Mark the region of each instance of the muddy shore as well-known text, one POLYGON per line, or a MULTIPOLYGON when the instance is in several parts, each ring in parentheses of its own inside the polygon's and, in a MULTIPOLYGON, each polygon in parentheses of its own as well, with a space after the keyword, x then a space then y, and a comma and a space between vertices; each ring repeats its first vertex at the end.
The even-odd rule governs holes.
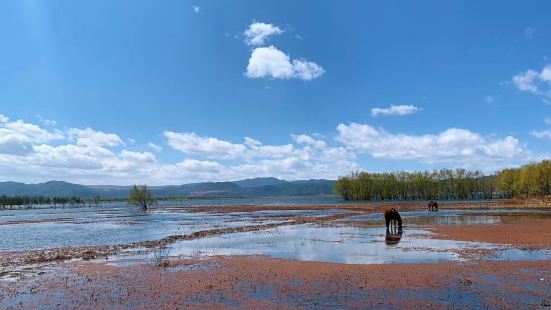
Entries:
POLYGON ((472 241, 511 245, 522 248, 537 249, 551 248, 551 220, 545 219, 519 219, 513 222, 494 224, 481 224, 457 226, 451 225, 443 225, 435 226, 430 228, 435 234, 430 237, 446 240, 472 241))
POLYGON ((255 308, 284 309, 331 307, 342 308, 383 308, 387 309, 404 308, 487 308, 514 309, 547 307, 551 301, 551 261, 527 262, 484 262, 419 264, 355 265, 296 261, 246 256, 242 257, 215 257, 202 260, 172 260, 162 268, 154 265, 113 266, 102 263, 69 263, 56 267, 56 273, 48 272, 37 276, 31 281, 14 284, 4 291, 4 300, 0 299, 0 307, 29 308, 43 307, 50 308, 112 309, 121 308, 133 308, 137 309, 156 308, 171 309, 192 308, 196 309, 255 308))

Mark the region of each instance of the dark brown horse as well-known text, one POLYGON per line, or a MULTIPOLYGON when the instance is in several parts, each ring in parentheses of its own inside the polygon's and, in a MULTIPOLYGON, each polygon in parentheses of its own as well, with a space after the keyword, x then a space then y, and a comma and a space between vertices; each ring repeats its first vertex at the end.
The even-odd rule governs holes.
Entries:
POLYGON ((436 201, 432 200, 428 203, 428 207, 429 211, 438 211, 438 203, 436 201))
POLYGON ((388 208, 384 210, 384 215, 386 226, 387 232, 390 232, 389 228, 393 228, 393 232, 397 230, 400 234, 402 231, 402 221, 401 217, 399 213, 396 209, 392 208, 388 208))

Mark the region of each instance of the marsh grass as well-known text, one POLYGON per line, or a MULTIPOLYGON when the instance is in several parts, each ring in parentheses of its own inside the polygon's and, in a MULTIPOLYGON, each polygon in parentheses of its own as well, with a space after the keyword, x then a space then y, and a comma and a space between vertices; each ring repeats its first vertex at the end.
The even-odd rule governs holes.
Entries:
POLYGON ((153 261, 156 267, 162 268, 166 268, 170 267, 171 264, 169 255, 169 251, 167 247, 159 247, 153 254, 153 261))

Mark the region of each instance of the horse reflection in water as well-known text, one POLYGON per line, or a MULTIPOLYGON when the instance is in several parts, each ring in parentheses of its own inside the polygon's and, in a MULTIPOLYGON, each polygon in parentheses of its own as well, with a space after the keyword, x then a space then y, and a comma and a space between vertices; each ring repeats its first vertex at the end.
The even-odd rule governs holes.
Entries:
POLYGON ((403 232, 402 225, 402 221, 401 217, 399 213, 396 209, 392 208, 384 209, 384 214, 386 229, 385 244, 390 245, 394 245, 398 244, 402 237, 403 232))
POLYGON ((388 230, 385 237, 385 244, 388 245, 397 245, 400 241, 402 237, 402 233, 397 233, 391 234, 388 230))

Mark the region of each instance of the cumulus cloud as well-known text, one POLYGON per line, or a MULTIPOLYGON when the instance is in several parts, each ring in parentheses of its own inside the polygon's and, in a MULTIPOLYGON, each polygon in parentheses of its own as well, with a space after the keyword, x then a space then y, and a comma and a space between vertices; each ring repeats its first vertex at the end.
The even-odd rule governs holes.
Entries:
MULTIPOLYGON (((43 181, 53 179, 58 179, 87 184, 125 184, 140 183, 147 178, 149 184, 177 184, 202 181, 225 181, 260 176, 274 176, 292 180, 304 178, 333 178, 359 168, 353 157, 341 149, 327 146, 325 142, 307 135, 294 135, 293 141, 298 144, 264 145, 261 141, 248 137, 244 138, 242 143, 234 143, 211 137, 203 137, 193 133, 164 132, 169 145, 185 154, 197 158, 186 158, 174 164, 158 162, 154 154, 150 152, 137 152, 124 148, 118 152, 114 149, 124 145, 122 138, 113 133, 107 133, 90 128, 82 129, 69 129, 62 134, 62 143, 50 144, 44 140, 52 138, 42 132, 39 139, 30 139, 26 134, 39 132, 44 128, 15 124, 8 127, 22 129, 20 133, 1 125, 0 132, 0 173, 6 178, 22 181, 43 181), (207 158, 223 160, 228 162, 224 163, 215 161, 207 158)), ((150 142, 149 147, 155 150, 157 146, 150 142)))
POLYGON ((30 153, 32 150, 33 143, 40 143, 63 139, 64 137, 63 133, 59 131, 48 131, 34 124, 28 123, 21 120, 14 121, 10 121, 8 117, 1 115, 0 120, 0 154, 23 155, 30 153))
POLYGON ((35 124, 27 123, 21 120, 16 120, 18 121, 4 123, 4 128, 13 132, 19 134, 23 136, 28 140, 34 142, 46 142, 54 140, 59 140, 64 138, 63 133, 57 130, 53 131, 49 131, 41 128, 35 124))
MULTIPOLYGON (((325 141, 323 136, 302 134, 291 135, 289 143, 277 145, 264 144, 259 140, 247 136, 239 144, 218 138, 198 135, 192 132, 164 132, 167 145, 183 153, 183 157, 175 163, 160 163, 152 152, 129 150, 118 135, 89 128, 83 129, 68 129, 63 132, 45 130, 37 125, 19 121, 12 122, 8 120, 0 124, 0 175, 6 179, 31 182, 58 179, 87 184, 141 184, 145 179, 150 184, 178 184, 203 181, 224 181, 255 177, 273 176, 290 180, 316 178, 326 178, 333 179, 361 168, 357 161, 364 154, 387 160, 410 160, 422 163, 443 163, 487 171, 541 159, 539 155, 530 152, 514 137, 508 136, 500 138, 486 136, 464 129, 451 128, 435 134, 417 135, 393 133, 364 124, 340 124, 337 128, 338 135, 335 141, 325 141)), ((538 132, 533 135, 550 138, 550 133, 538 132)), ((157 144, 149 143, 149 147, 155 152, 157 144)))
POLYGON ((247 159, 261 157, 273 157, 273 158, 286 156, 294 151, 293 145, 289 144, 283 145, 264 145, 259 141, 246 136, 243 143, 234 143, 216 138, 212 137, 202 137, 192 132, 176 133, 178 132, 165 131, 164 135, 167 139, 167 144, 173 148, 186 154, 203 156, 207 158, 220 159, 247 159))
POLYGON ((247 68, 246 76, 250 78, 266 78, 287 79, 296 78, 308 81, 319 77, 325 73, 324 69, 316 63, 304 60, 305 59, 295 59, 291 61, 290 57, 272 45, 268 47, 259 47, 254 49, 249 60, 247 68))
POLYGON ((250 24, 248 28, 244 31, 243 35, 245 36, 245 40, 246 44, 256 46, 263 45, 267 40, 269 36, 282 34, 284 31, 277 26, 267 23, 259 22, 255 22, 250 24))
POLYGON ((392 105, 388 108, 372 108, 371 111, 371 115, 375 117, 377 116, 384 115, 382 116, 391 115, 401 115, 399 116, 405 115, 412 114, 418 111, 418 108, 412 105, 392 105))
POLYGON ((327 145, 324 141, 315 139, 308 135, 303 134, 299 135, 292 135, 293 140, 297 143, 300 144, 308 145, 317 148, 323 148, 327 145))
POLYGON ((436 134, 416 135, 411 135, 396 133, 390 133, 383 129, 378 129, 366 124, 352 123, 348 125, 339 124, 337 128, 338 134, 337 139, 349 148, 361 152, 367 153, 376 158, 403 160, 414 160, 429 164, 440 163, 466 164, 479 167, 485 165, 496 167, 526 160, 531 154, 524 149, 516 138, 509 136, 500 139, 494 138, 486 138, 477 133, 464 129, 451 128, 436 134))
POLYGON ((524 72, 519 73, 512 78, 513 83, 519 90, 536 94, 544 96, 551 97, 551 65, 547 65, 539 72, 532 70, 528 70, 524 72))
POLYGON ((0 128, 0 154, 23 155, 29 153, 32 149, 32 144, 30 140, 26 136, 21 134, 5 128, 0 128))
POLYGON ((80 146, 71 144, 56 146, 45 144, 33 146, 33 153, 28 155, 27 160, 32 163, 33 167, 35 165, 45 168, 51 167, 66 168, 69 170, 83 170, 102 169, 105 161, 109 161, 117 156, 111 151, 105 148, 98 146, 80 146))
POLYGON ((73 128, 68 131, 70 141, 71 140, 76 141, 77 145, 86 145, 105 146, 109 146, 111 147, 121 145, 125 145, 121 138, 117 135, 113 133, 105 133, 101 131, 96 131, 90 128, 82 129, 73 128))
POLYGON ((192 159, 186 159, 176 164, 176 167, 187 171, 197 172, 220 173, 225 168, 221 164, 213 161, 204 161, 192 159))
POLYGON ((335 178, 340 175, 359 169, 359 165, 355 161, 355 155, 348 152, 344 147, 330 147, 323 141, 304 134, 291 136, 293 140, 298 146, 292 144, 274 145, 264 145, 261 141, 245 136, 243 143, 234 143, 211 137, 201 137, 194 133, 186 133, 164 132, 168 144, 188 155, 194 155, 206 158, 237 161, 237 163, 227 166, 215 166, 218 171, 216 175, 209 175, 210 180, 230 180, 260 176, 273 176, 292 180, 303 178, 335 178))
POLYGON ((226 141, 211 137, 202 137, 192 132, 186 132, 180 133, 169 131, 165 131, 163 134, 167 140, 167 144, 176 150, 180 151, 187 154, 200 155, 212 158, 230 159, 240 157, 246 152, 246 146, 240 144, 236 144, 226 141))

